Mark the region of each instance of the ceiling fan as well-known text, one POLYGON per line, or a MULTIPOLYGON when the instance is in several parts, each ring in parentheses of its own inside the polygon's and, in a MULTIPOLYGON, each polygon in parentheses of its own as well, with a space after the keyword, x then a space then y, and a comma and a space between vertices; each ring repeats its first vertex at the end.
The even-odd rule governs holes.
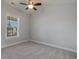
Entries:
POLYGON ((43 4, 39 2, 37 3, 33 3, 32 0, 28 0, 28 3, 24 3, 20 2, 21 5, 27 5, 26 9, 25 7, 26 10, 30 9, 34 9, 36 12, 37 8, 34 6, 41 6, 43 4))

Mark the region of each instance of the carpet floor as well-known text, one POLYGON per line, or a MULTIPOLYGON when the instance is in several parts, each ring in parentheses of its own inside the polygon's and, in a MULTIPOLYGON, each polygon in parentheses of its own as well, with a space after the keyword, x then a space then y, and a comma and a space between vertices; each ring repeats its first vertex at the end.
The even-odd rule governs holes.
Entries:
POLYGON ((77 59, 76 56, 76 54, 72 52, 70 52, 60 49, 48 46, 42 44, 38 44, 33 42, 27 42, 19 44, 9 47, 5 48, 3 48, 1 50, 1 59, 77 59))

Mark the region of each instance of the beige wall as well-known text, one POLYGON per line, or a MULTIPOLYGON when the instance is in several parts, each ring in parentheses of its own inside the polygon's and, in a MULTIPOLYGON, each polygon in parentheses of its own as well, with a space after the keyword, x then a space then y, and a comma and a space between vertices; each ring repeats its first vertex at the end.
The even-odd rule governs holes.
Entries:
POLYGON ((1 31, 2 29, 1 34, 1 43, 2 47, 6 45, 10 45, 16 43, 17 42, 24 41, 29 39, 29 19, 28 21, 29 17, 29 16, 25 14, 24 14, 18 10, 16 10, 16 9, 12 7, 7 4, 2 0, 1 5, 2 3, 1 8, 1 31), (20 21, 19 22, 19 37, 6 38, 6 15, 9 15, 7 14, 19 17, 20 21))
POLYGON ((62 48, 76 52, 77 50, 77 44, 76 46, 77 42, 77 21, 76 16, 77 18, 77 12, 76 14, 77 10, 76 10, 77 8, 76 3, 68 3, 62 4, 64 3, 56 4, 52 4, 55 2, 52 2, 49 0, 51 3, 50 3, 44 8, 43 8, 37 12, 32 14, 31 17, 32 17, 31 20, 31 37, 34 41, 43 42, 53 45, 58 47, 62 47, 62 48))

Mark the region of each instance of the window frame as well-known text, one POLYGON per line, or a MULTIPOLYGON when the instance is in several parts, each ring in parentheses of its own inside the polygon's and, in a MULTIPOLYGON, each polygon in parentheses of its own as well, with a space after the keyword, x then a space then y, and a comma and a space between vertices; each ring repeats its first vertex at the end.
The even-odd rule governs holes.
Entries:
POLYGON ((16 38, 19 37, 19 24, 20 18, 17 16, 15 16, 7 15, 6 18, 6 38, 8 39, 12 38, 16 38), (17 19, 17 35, 15 36, 7 36, 7 24, 8 22, 7 16, 13 17, 16 17, 17 19))

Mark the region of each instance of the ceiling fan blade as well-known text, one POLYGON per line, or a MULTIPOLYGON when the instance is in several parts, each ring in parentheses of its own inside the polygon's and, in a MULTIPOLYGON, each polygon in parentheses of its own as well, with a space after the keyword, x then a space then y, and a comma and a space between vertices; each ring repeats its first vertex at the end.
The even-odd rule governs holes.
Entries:
POLYGON ((38 10, 34 7, 33 8, 34 10, 38 10))
POLYGON ((27 5, 29 4, 23 3, 19 3, 23 5, 27 5))
POLYGON ((30 8, 27 8, 29 7, 25 8, 26 10, 30 8))
POLYGON ((33 5, 38 6, 43 5, 40 3, 36 3, 33 5))

